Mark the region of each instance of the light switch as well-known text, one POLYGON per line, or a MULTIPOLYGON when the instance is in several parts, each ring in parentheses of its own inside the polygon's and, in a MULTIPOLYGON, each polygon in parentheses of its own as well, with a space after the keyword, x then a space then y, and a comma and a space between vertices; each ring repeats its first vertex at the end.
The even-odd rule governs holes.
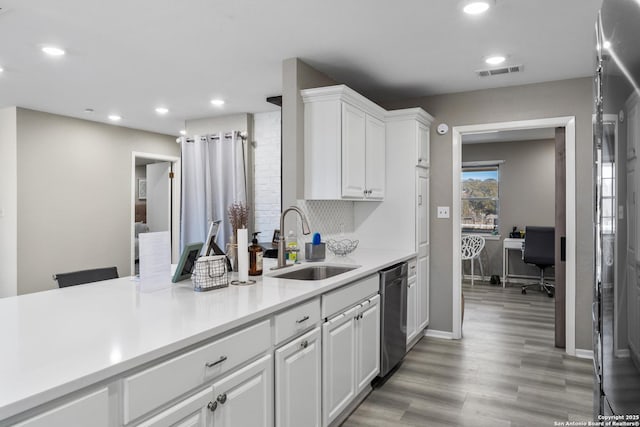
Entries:
POLYGON ((449 218, 449 207, 447 206, 438 206, 437 209, 437 218, 449 218))

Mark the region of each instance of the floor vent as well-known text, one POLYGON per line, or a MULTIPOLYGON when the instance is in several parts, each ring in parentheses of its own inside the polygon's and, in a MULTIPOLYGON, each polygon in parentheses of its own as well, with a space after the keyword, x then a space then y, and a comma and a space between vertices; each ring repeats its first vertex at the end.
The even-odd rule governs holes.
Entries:
POLYGON ((514 73, 523 71, 523 65, 515 65, 513 66, 482 70, 477 70, 476 72, 478 76, 483 77, 495 76, 498 75, 514 73))

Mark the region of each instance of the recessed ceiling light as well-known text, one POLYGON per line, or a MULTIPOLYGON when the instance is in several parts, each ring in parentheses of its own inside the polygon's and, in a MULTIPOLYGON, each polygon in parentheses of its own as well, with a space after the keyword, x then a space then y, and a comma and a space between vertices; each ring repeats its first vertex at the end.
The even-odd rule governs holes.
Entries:
POLYGON ((179 131, 180 135, 185 136, 187 134, 186 130, 181 130, 179 131))
POLYGON ((212 101, 211 99, 211 104, 215 106, 221 106, 225 104, 225 101, 221 99, 213 99, 212 101))
POLYGON ((113 114, 108 116, 109 120, 114 121, 119 121, 123 118, 121 116, 113 114))
POLYGON ((54 46, 44 46, 43 48, 42 46, 42 51, 48 55, 53 56, 61 56, 65 55, 65 50, 62 49, 54 46))
POLYGON ((464 12, 471 15, 476 15, 481 14, 487 11, 490 7, 490 3, 487 1, 472 1, 467 3, 466 3, 463 9, 464 12))
POLYGON ((155 109, 156 113, 163 115, 168 113, 169 111, 169 109, 165 107, 158 107, 155 109))
POLYGON ((0 68, 0 72, 1 74, 4 70, 1 66, 0 68))
POLYGON ((487 64, 494 65, 498 65, 504 62, 507 59, 503 56, 497 55, 496 56, 492 56, 487 58, 485 61, 487 64))

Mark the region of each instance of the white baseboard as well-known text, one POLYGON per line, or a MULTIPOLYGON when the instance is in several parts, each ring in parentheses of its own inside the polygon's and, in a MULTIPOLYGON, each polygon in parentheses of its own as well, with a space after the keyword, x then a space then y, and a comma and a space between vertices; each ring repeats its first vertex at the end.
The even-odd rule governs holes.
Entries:
POLYGON ((424 333, 425 336, 436 338, 449 339, 453 339, 453 332, 434 330, 430 329, 426 329, 424 333))
POLYGON ((616 349, 614 353, 615 357, 620 358, 629 358, 630 356, 630 351, 627 347, 627 349, 616 349))
POLYGON ((593 352, 592 350, 580 349, 576 349, 575 352, 575 356, 579 358, 586 359, 593 359, 593 352))

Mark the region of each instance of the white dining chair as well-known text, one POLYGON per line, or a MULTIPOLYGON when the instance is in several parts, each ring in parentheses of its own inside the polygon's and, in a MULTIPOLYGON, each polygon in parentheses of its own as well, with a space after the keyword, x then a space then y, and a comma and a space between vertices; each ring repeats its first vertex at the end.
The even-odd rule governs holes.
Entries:
POLYGON ((463 235, 461 245, 462 260, 470 260, 471 264, 471 285, 474 286, 474 260, 477 259, 479 264, 482 278, 484 278, 483 264, 480 258, 480 254, 485 245, 485 241, 484 237, 476 235, 463 235))

